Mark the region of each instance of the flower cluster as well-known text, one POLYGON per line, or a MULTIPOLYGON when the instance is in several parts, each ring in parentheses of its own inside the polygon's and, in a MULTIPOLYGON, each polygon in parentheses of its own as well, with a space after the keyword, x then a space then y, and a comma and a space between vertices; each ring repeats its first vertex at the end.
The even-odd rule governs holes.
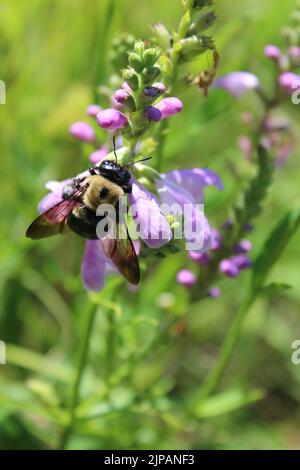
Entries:
MULTIPOLYGON (((252 248, 252 243, 247 239, 242 239, 234 245, 233 250, 229 249, 226 245, 226 237, 233 227, 232 221, 228 220, 223 224, 223 230, 212 229, 212 239, 210 249, 201 253, 193 251, 189 251, 189 257, 200 269, 200 276, 208 272, 216 264, 220 274, 229 278, 235 278, 239 276, 241 272, 251 267, 252 263, 249 254, 252 248)), ((196 286, 198 282, 196 275, 191 270, 185 269, 178 272, 177 277, 177 281, 181 284, 189 288, 196 286)), ((207 293, 210 297, 215 298, 219 297, 221 292, 219 288, 215 286, 207 288, 207 293)))
MULTIPOLYGON (((211 5, 211 1, 203 0, 199 2, 184 1, 184 15, 177 31, 170 33, 164 25, 158 24, 153 26, 155 37, 148 41, 136 40, 131 36, 123 36, 114 42, 115 47, 110 59, 117 73, 121 72, 121 77, 112 74, 109 86, 100 88, 100 93, 109 105, 103 107, 95 103, 89 105, 85 111, 90 121, 74 122, 69 129, 72 136, 86 144, 88 149, 94 148, 89 154, 89 159, 92 164, 99 165, 103 159, 114 159, 116 155, 120 165, 125 165, 144 158, 153 152, 159 143, 154 139, 159 139, 159 122, 169 118, 183 110, 183 102, 177 97, 172 95, 172 85, 176 82, 178 66, 208 51, 215 50, 212 39, 202 33, 217 19, 213 11, 198 15, 200 10, 211 5), (112 137, 116 145, 114 152, 109 153, 112 137)), ((176 252, 182 248, 180 234, 190 246, 194 246, 197 254, 204 253, 214 242, 213 232, 199 206, 204 204, 204 189, 208 186, 214 186, 219 189, 223 187, 219 176, 211 170, 200 168, 180 169, 160 174, 155 168, 141 163, 130 167, 132 191, 129 195, 130 213, 137 230, 138 238, 134 243, 136 253, 146 257, 150 250, 160 256, 176 252), (185 226, 195 227, 201 219, 201 229, 186 235, 185 226), (175 205, 184 215, 182 220, 168 208, 175 205)), ((101 240, 87 240, 81 271, 86 290, 99 290, 103 287, 105 275, 115 271, 110 261, 105 255, 101 240)), ((48 182, 46 188, 50 191, 39 204, 39 211, 43 212, 63 200, 72 180, 68 179, 61 182, 48 182)), ((88 175, 86 170, 80 177, 88 175)))
POLYGON ((293 15, 295 26, 291 28, 286 28, 284 32, 288 45, 284 51, 272 43, 266 46, 264 51, 265 55, 273 64, 273 85, 271 95, 269 90, 264 90, 260 79, 250 72, 242 71, 233 72, 219 78, 214 84, 214 88, 222 88, 236 98, 240 98, 244 93, 250 90, 254 91, 262 101, 264 112, 258 122, 251 111, 242 114, 242 122, 247 130, 247 134, 239 137, 238 145, 243 155, 250 161, 258 141, 273 153, 275 164, 279 166, 283 164, 292 153, 295 145, 295 137, 290 121, 281 107, 289 100, 299 105, 300 82, 300 57, 299 36, 297 29, 300 23, 299 9, 293 15))

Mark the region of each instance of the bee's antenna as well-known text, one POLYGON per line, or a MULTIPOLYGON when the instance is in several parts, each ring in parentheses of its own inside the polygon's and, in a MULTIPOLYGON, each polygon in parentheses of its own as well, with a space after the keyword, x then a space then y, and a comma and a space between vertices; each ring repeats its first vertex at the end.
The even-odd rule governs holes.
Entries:
POLYGON ((116 162, 117 164, 118 162, 117 156, 116 152, 116 148, 115 136, 115 134, 113 137, 113 150, 116 162))
POLYGON ((135 164, 138 163, 146 161, 151 159, 153 157, 146 157, 140 160, 128 163, 126 166, 130 166, 135 164))

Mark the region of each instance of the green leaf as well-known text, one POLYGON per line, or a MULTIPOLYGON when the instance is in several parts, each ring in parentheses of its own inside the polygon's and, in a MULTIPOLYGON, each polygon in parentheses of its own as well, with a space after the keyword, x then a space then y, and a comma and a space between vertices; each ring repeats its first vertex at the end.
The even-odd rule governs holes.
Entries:
POLYGON ((240 226, 244 226, 245 223, 249 222, 260 214, 262 209, 261 205, 267 194, 269 187, 271 184, 274 170, 274 166, 266 150, 263 146, 259 146, 257 150, 258 157, 257 161, 258 167, 257 173, 251 181, 244 194, 241 207, 235 207, 235 219, 240 226))
POLYGON ((266 277, 273 266, 277 261, 289 241, 300 225, 300 208, 297 208, 285 214, 273 230, 263 245, 261 250, 254 264, 252 275, 252 289, 255 290, 260 288, 263 284, 266 277))
POLYGON ((195 406, 193 410, 193 414, 198 417, 205 418, 222 415, 223 414, 228 413, 255 402, 264 398, 264 391, 260 389, 254 389, 249 391, 245 391, 240 389, 233 389, 211 397, 204 401, 200 401, 198 405, 195 406))

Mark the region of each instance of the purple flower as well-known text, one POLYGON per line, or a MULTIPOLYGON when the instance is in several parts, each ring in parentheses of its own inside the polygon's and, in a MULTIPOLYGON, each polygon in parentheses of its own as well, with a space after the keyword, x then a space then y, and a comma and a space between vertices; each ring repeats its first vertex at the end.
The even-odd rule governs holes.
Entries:
POLYGON ((97 114, 96 118, 99 125, 101 127, 105 129, 109 129, 114 130, 124 128, 128 122, 127 118, 124 114, 119 111, 115 109, 110 108, 101 111, 97 114))
POLYGON ((178 98, 174 97, 169 97, 163 99, 154 106, 161 112, 161 119, 164 119, 169 117, 179 112, 183 109, 183 104, 178 98))
POLYGON ((222 242, 222 236, 220 231, 216 229, 213 229, 212 232, 212 239, 211 250, 213 251, 217 251, 221 248, 222 242))
POLYGON ((88 124, 85 122, 76 122, 70 126, 69 130, 71 134, 71 135, 80 140, 91 142, 95 140, 96 137, 94 129, 88 124))
POLYGON ((92 104, 88 106, 86 111, 87 115, 94 117, 101 111, 101 107, 99 105, 95 104, 92 104))
POLYGON ((164 93, 166 90, 166 88, 164 84, 160 82, 157 82, 152 85, 152 86, 160 90, 161 93, 164 93))
POLYGON ((71 184, 72 183, 72 179, 68 179, 60 182, 58 181, 51 181, 47 182, 45 186, 50 192, 40 201, 38 205, 38 209, 39 213, 43 213, 63 200, 62 196, 64 187, 71 184))
POLYGON ((123 103, 129 95, 129 94, 125 89, 121 88, 116 91, 114 95, 114 100, 119 103, 123 103))
POLYGON ((251 241, 250 241, 246 239, 242 239, 244 240, 240 240, 240 242, 236 245, 235 249, 235 253, 238 254, 244 254, 252 250, 252 245, 251 241))
POLYGON ((129 86, 127 82, 123 82, 121 86, 121 88, 125 90, 129 95, 132 91, 131 87, 129 86))
POLYGON ((102 146, 100 149, 96 150, 90 154, 89 159, 93 164, 97 164, 97 163, 101 162, 108 153, 108 149, 106 146, 102 146))
POLYGON ((226 276, 232 278, 236 277, 240 274, 240 270, 233 260, 231 259, 225 259, 220 262, 219 267, 220 271, 226 276))
POLYGON ((197 252, 193 251, 189 251, 189 256, 191 260, 202 266, 207 266, 210 264, 211 260, 210 256, 206 253, 197 252))
POLYGON ((216 80, 213 85, 213 88, 221 88, 229 92, 233 96, 237 98, 244 94, 246 91, 251 90, 258 89, 260 85, 258 78, 253 74, 248 72, 242 71, 236 71, 223 76, 216 80))
POLYGON ((288 54, 289 52, 290 57, 295 58, 300 58, 300 48, 297 46, 291 46, 289 49, 288 54))
POLYGON ((265 56, 276 61, 277 62, 280 60, 281 56, 281 52, 279 48, 277 46, 273 45, 267 45, 264 50, 265 56))
POLYGON ((215 299, 220 297, 221 293, 221 291, 219 287, 211 287, 208 292, 208 293, 210 297, 215 299))
POLYGON ((150 121, 156 122, 160 120, 162 116, 161 112, 155 107, 153 106, 148 106, 145 111, 145 115, 149 122, 150 121))
POLYGON ((223 187, 220 179, 215 173, 210 170, 197 168, 188 170, 182 169, 159 175, 162 176, 156 180, 156 186, 162 203, 170 207, 176 203, 181 208, 184 215, 184 235, 186 240, 189 244, 189 249, 196 251, 205 251, 211 246, 212 238, 212 233, 208 222, 198 205, 204 203, 204 187, 208 185, 215 185, 220 189, 223 187))
POLYGON ((279 84, 285 92, 289 95, 290 95, 296 90, 300 88, 300 75, 298 75, 292 72, 285 72, 280 74, 278 80, 279 84))
POLYGON ((151 248, 159 248, 169 242, 172 237, 172 232, 169 224, 161 212, 157 198, 138 182, 133 181, 132 187, 132 191, 129 196, 131 206, 130 209, 132 215, 141 239, 143 240, 145 244, 151 248))
POLYGON ((244 254, 239 254, 241 255, 234 256, 230 258, 230 261, 235 264, 238 269, 241 270, 247 269, 251 267, 252 265, 252 261, 244 254))
POLYGON ((185 269, 178 272, 176 278, 177 282, 186 287, 190 288, 194 286, 196 282, 196 278, 194 274, 190 271, 185 269))
POLYGON ((108 262, 108 260, 104 253, 101 242, 100 240, 87 240, 81 268, 83 282, 85 289, 89 291, 99 291, 103 289, 104 283, 106 263, 108 262))
POLYGON ((204 201, 204 188, 207 186, 215 186, 218 190, 223 190, 224 188, 223 184, 219 176, 213 171, 209 169, 205 168, 193 168, 191 169, 184 169, 176 170, 160 175, 164 178, 166 178, 180 187, 186 189, 192 196, 197 203, 202 204, 204 201))

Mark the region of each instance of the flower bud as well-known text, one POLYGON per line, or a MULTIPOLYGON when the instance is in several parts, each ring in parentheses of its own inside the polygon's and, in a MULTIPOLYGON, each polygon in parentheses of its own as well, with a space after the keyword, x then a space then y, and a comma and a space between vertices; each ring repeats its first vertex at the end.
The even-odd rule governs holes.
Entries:
POLYGON ((114 109, 109 108, 101 111, 97 114, 96 118, 99 125, 101 127, 105 129, 117 130, 118 129, 124 128, 128 122, 127 118, 125 115, 118 111, 114 109))
POLYGON ((220 262, 219 267, 220 271, 226 276, 232 278, 237 277, 240 273, 240 271, 236 264, 230 259, 225 259, 220 262))
POLYGON ((84 122, 76 122, 70 126, 69 130, 72 136, 80 140, 90 142, 94 141, 96 137, 94 129, 88 124, 84 122))
POLYGON ((122 71, 122 75, 124 79, 127 83, 130 88, 134 91, 137 91, 139 87, 139 79, 137 73, 131 68, 127 68, 122 71))
POLYGON ((94 117, 101 111, 101 107, 100 106, 95 104, 90 104, 86 110, 87 115, 94 117))
POLYGON ((182 285, 189 288, 193 287, 196 283, 196 279, 195 274, 188 270, 182 270, 178 272, 176 278, 177 282, 182 285))
POLYGON ((171 36, 169 32, 165 26, 161 23, 156 23, 158 24, 154 24, 152 27, 157 37, 159 46, 164 50, 170 47, 170 40, 171 36))
POLYGON ((159 89, 161 93, 164 93, 166 90, 166 88, 164 84, 160 82, 156 82, 155 84, 154 82, 152 86, 159 89))
POLYGON ((130 66, 137 72, 139 73, 143 71, 144 66, 143 62, 141 58, 138 54, 134 52, 130 52, 128 55, 128 58, 130 66))
POLYGON ((217 251, 221 248, 222 242, 222 236, 220 231, 216 229, 213 229, 212 232, 212 237, 211 250, 213 251, 217 251))
POLYGON ((162 117, 162 115, 160 110, 153 106, 148 106, 145 110, 145 115, 149 122, 150 121, 157 122, 158 120, 159 122, 162 117))
POLYGON ((235 253, 238 254, 244 254, 252 250, 252 244, 250 240, 244 239, 242 240, 240 240, 238 244, 235 247, 235 253))
POLYGON ((148 48, 150 49, 146 49, 143 54, 143 60, 146 67, 147 67, 151 66, 155 64, 159 58, 160 54, 160 52, 158 49, 152 48, 148 48))
POLYGON ((207 29, 216 21, 217 17, 214 11, 212 11, 200 16, 198 16, 192 23, 189 29, 188 34, 195 34, 199 32, 201 32, 207 29))
POLYGON ((208 292, 208 293, 211 298, 216 299, 220 297, 221 295, 221 291, 219 287, 211 287, 208 292))
POLYGON ((252 262, 245 254, 241 254, 230 258, 230 260, 233 264, 234 263, 239 270, 242 270, 250 268, 252 266, 252 262))
POLYGON ((253 74, 248 72, 240 71, 242 72, 236 71, 238 72, 233 72, 223 76, 216 80, 213 85, 213 88, 221 88, 227 91, 233 96, 238 98, 242 95, 248 90, 255 89, 259 88, 260 84, 259 79, 253 74))
POLYGON ((147 68, 144 68, 142 73, 143 77, 144 83, 151 83, 161 74, 161 70, 159 66, 155 65, 147 68))
POLYGON ((114 94, 114 100, 115 100, 119 103, 123 103, 126 99, 128 97, 128 93, 122 88, 120 89, 118 89, 114 94))
POLYGON ((139 40, 137 41, 136 41, 134 45, 134 49, 135 53, 139 55, 141 57, 143 54, 145 47, 145 45, 143 41, 139 40))
POLYGON ((130 94, 132 90, 131 89, 127 82, 123 82, 121 86, 121 88, 125 90, 128 94, 130 94))
POLYGON ((183 109, 183 105, 181 101, 176 97, 168 97, 170 98, 166 98, 162 99, 159 103, 157 103, 155 107, 161 112, 161 119, 164 119, 169 117, 179 112, 183 109))
POLYGON ((201 253, 193 251, 189 251, 189 256, 191 260, 202 266, 207 266, 210 264, 211 260, 210 256, 205 252, 201 253))
POLYGON ((281 74, 280 75, 278 79, 279 84, 282 88, 288 95, 292 95, 292 93, 300 87, 300 75, 298 75, 292 72, 285 72, 281 74))
POLYGON ((281 52, 279 48, 277 46, 273 45, 267 45, 264 50, 265 56, 276 61, 278 63, 281 57, 281 52))

